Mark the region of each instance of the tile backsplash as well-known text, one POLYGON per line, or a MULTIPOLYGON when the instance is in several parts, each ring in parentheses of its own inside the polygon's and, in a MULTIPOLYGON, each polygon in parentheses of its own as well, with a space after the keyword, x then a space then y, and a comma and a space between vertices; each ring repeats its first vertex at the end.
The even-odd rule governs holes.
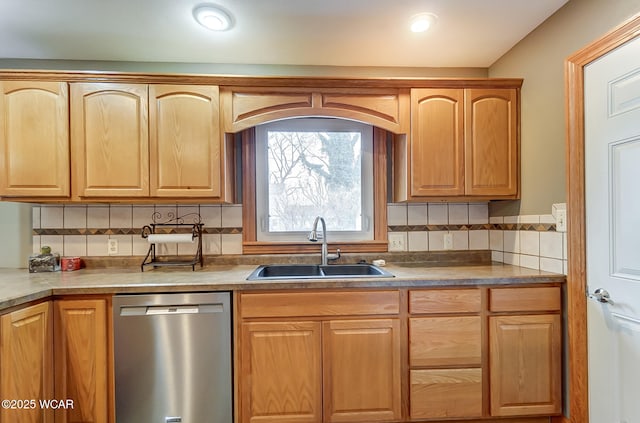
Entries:
MULTIPOLYGON (((493 261, 559 273, 567 273, 566 233, 556 232, 554 217, 550 215, 488 217, 488 203, 400 203, 387 205, 389 235, 401 239, 402 251, 445 251, 445 234, 451 234, 452 250, 491 250, 493 261)), ((158 222, 192 213, 200 214, 203 224, 203 255, 242 254, 242 207, 238 205, 145 205, 95 204, 89 205, 33 205, 33 252, 38 253, 42 245, 47 245, 64 256, 109 256, 108 239, 118 240, 118 253, 114 256, 145 256, 150 245, 141 235, 141 228, 151 223, 155 213, 158 222)), ((159 255, 193 255, 196 244, 159 244, 159 255)))
POLYGON ((555 218, 551 215, 525 215, 519 216, 491 217, 490 246, 493 261, 506 263, 534 269, 563 274, 567 274, 567 233, 556 232, 555 218))
MULTIPOLYGON (((118 253, 114 256, 145 256, 150 245, 141 235, 141 228, 153 222, 154 213, 158 222, 193 213, 199 214, 204 224, 203 233, 203 255, 242 254, 242 208, 238 205, 191 205, 187 206, 167 205, 135 205, 106 204, 102 205, 33 205, 33 252, 38 253, 42 245, 47 245, 64 256, 108 256, 108 239, 118 239, 118 253)), ((159 254, 176 255, 192 255, 196 248, 195 244, 161 244, 159 254)))

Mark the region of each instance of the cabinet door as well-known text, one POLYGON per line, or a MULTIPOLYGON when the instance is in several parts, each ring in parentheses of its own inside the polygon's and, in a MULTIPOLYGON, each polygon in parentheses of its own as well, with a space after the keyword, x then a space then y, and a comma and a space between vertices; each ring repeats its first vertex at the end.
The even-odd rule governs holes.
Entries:
POLYGON ((412 196, 451 196, 464 194, 463 107, 463 90, 449 89, 411 89, 410 186, 412 196))
POLYGON ((241 324, 241 366, 239 378, 241 422, 306 423, 320 423, 322 419, 321 327, 319 322, 257 322, 241 324))
POLYGON ((221 133, 219 125, 219 90, 217 86, 151 85, 149 89, 150 103, 150 173, 151 195, 161 197, 207 197, 219 198, 221 194, 221 149, 221 133))
POLYGON ((369 320, 323 321, 324 418, 325 422, 369 422, 401 419, 400 338, 399 319, 373 319, 369 320))
POLYGON ((493 416, 532 415, 549 415, 561 412, 561 320, 558 314, 551 315, 501 316, 490 317, 490 368, 491 412, 493 416))
POLYGON ((1 329, 0 358, 0 399, 7 400, 35 401, 29 403, 29 409, 5 407, 0 408, 0 421, 5 422, 44 423, 53 421, 53 410, 45 407, 41 407, 39 401, 53 399, 53 367, 51 302, 46 302, 7 314, 0 318, 1 329))
POLYGON ((6 81, 0 83, 0 158, 0 173, 0 195, 19 197, 24 196, 50 196, 65 197, 70 195, 69 152, 68 84, 63 82, 6 81))
POLYGON ((467 89, 466 93, 465 106, 465 173, 466 195, 514 196, 518 194, 518 124, 517 89, 467 89))
POLYGON ((146 85, 103 83, 73 83, 71 87, 71 111, 72 177, 74 181, 74 195, 81 197, 143 197, 149 195, 149 151, 148 128, 148 94, 146 85))
POLYGON ((74 408, 70 409, 60 409, 56 411, 56 422, 66 422, 89 423, 108 422, 108 389, 107 376, 108 372, 107 349, 107 310, 106 299, 97 300, 62 300, 54 302, 55 372, 55 399, 73 399, 74 408))

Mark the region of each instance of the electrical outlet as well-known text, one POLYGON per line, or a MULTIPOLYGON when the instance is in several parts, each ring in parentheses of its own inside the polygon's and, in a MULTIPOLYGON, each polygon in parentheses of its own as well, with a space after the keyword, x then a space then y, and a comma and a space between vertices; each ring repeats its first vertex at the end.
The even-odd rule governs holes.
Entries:
POLYGON ((556 211, 556 231, 559 232, 566 232, 567 230, 567 216, 566 209, 561 209, 556 211))
POLYGON ((389 233, 388 238, 388 251, 406 251, 406 238, 404 233, 389 233))
POLYGON ((118 240, 116 239, 108 239, 108 254, 110 255, 114 255, 118 253, 118 240))
POLYGON ((453 248, 453 234, 449 233, 445 233, 444 236, 443 243, 444 247, 442 247, 446 250, 452 250, 453 248))

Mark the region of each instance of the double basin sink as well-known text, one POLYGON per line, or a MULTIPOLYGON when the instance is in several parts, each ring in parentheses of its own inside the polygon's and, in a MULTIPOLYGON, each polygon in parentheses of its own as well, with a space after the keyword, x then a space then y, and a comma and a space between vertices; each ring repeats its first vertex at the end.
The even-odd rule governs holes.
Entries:
POLYGON ((323 265, 290 264, 261 265, 248 276, 247 280, 297 279, 316 279, 339 278, 366 278, 393 277, 393 275, 377 266, 370 264, 345 264, 323 265))

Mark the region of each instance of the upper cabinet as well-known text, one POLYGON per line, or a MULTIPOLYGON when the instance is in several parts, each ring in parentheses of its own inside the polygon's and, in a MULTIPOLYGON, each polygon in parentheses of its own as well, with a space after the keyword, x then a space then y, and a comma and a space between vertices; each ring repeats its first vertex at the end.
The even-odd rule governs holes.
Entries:
POLYGON ((230 202, 234 200, 236 153, 234 134, 267 122, 300 117, 330 117, 360 121, 388 132, 392 147, 394 201, 519 199, 519 92, 522 81, 517 79, 352 79, 231 77, 196 75, 148 75, 50 72, 46 73, 0 71, 0 198, 14 201, 129 202, 173 201, 180 202, 230 202))
POLYGON ((10 81, 0 81, 0 196, 13 197, 66 197, 70 196, 68 85, 64 82, 10 81))
POLYGON ((219 88, 214 86, 151 85, 149 89, 150 107, 150 119, 151 197, 207 197, 220 198, 222 173, 224 169, 221 165, 222 150, 219 120, 219 88))
POLYGON ((404 133, 408 132, 409 114, 409 90, 393 88, 320 88, 260 87, 249 88, 244 87, 226 87, 221 90, 221 103, 224 132, 234 133, 260 124, 279 119, 309 116, 335 117, 360 121, 397 133, 404 133))
POLYGON ((463 121, 464 99, 464 91, 456 89, 412 89, 411 94, 411 150, 410 154, 411 182, 411 196, 459 196, 464 195, 464 127, 463 121))
POLYGON ((75 83, 71 85, 72 141, 74 196, 80 199, 131 198, 198 198, 222 202, 228 190, 224 184, 228 165, 219 125, 219 95, 217 86, 163 85, 96 83, 75 83))
POLYGON ((518 121, 517 93, 515 89, 467 89, 465 93, 465 194, 483 196, 516 196, 518 192, 518 121))
POLYGON ((517 88, 432 89, 428 88, 411 89, 411 131, 408 138, 397 138, 395 154, 395 194, 398 201, 423 200, 427 197, 480 197, 490 199, 517 199, 519 192, 518 127, 519 123, 518 92, 517 88))
POLYGON ((81 198, 118 197, 145 197, 149 195, 149 147, 148 124, 148 94, 147 85, 102 83, 80 83, 71 85, 71 125, 72 133, 71 142, 73 162, 72 171, 72 179, 74 183, 74 194, 81 198))

